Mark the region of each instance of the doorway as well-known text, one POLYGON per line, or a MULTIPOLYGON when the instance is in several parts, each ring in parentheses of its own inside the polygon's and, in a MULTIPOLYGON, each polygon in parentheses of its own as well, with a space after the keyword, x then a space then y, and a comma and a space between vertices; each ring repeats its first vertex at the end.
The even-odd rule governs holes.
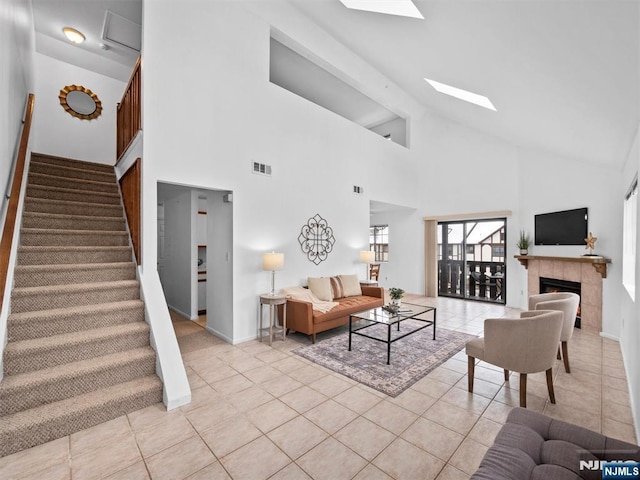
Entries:
POLYGON ((505 261, 506 241, 506 218, 439 222, 437 227, 438 245, 438 295, 505 304, 506 300, 506 265, 505 261))
POLYGON ((223 190, 212 190, 158 182, 158 270, 168 307, 182 317, 194 322, 201 322, 208 331, 228 341, 233 340, 233 208, 231 191, 223 190))

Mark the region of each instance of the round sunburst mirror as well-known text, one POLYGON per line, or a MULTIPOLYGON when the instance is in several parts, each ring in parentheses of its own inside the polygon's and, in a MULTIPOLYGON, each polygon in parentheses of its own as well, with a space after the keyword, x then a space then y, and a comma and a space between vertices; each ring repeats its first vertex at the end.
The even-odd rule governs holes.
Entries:
POLYGON ((97 95, 87 88, 77 85, 69 85, 61 89, 59 97, 60 103, 65 110, 74 117, 84 120, 91 120, 100 116, 102 109, 102 105, 97 95))

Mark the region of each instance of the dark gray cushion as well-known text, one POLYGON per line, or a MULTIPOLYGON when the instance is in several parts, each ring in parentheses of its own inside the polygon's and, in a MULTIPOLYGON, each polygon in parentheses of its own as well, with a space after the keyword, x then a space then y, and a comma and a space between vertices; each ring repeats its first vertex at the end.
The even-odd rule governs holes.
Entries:
POLYGON ((529 455, 525 454, 523 451, 513 447, 494 444, 487 452, 484 457, 479 468, 475 473, 472 478, 476 480, 524 480, 529 479, 536 464, 529 455))
POLYGON ((494 442, 497 444, 516 448, 530 457, 535 464, 541 464, 541 453, 544 442, 543 437, 527 426, 507 422, 499 432, 494 442))
POLYGON ((594 480, 602 478, 599 470, 580 469, 580 461, 617 460, 631 460, 640 461, 640 447, 629 443, 607 437, 599 433, 522 408, 514 408, 510 413, 505 424, 497 435, 493 445, 487 452, 475 474, 471 478, 475 480, 594 480))

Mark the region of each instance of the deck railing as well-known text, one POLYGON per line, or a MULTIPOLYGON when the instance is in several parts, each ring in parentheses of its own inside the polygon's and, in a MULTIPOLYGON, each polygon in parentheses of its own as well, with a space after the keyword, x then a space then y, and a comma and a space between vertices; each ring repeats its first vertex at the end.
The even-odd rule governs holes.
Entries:
POLYGON ((486 300, 504 303, 505 299, 504 291, 505 285, 505 262, 470 261, 464 262, 460 260, 438 260, 438 292, 442 295, 455 296, 479 300, 486 300))
POLYGON ((117 106, 117 160, 119 162, 141 127, 141 59, 139 56, 121 101, 117 106))

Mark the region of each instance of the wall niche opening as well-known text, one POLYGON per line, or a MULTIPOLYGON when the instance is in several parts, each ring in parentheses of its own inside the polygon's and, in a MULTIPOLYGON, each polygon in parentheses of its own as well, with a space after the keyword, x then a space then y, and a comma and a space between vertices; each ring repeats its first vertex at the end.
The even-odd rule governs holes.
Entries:
POLYGON ((282 34, 276 39, 273 35, 270 39, 270 82, 347 119, 397 144, 408 147, 407 119, 393 112, 361 92, 337 76, 285 43, 282 34))

